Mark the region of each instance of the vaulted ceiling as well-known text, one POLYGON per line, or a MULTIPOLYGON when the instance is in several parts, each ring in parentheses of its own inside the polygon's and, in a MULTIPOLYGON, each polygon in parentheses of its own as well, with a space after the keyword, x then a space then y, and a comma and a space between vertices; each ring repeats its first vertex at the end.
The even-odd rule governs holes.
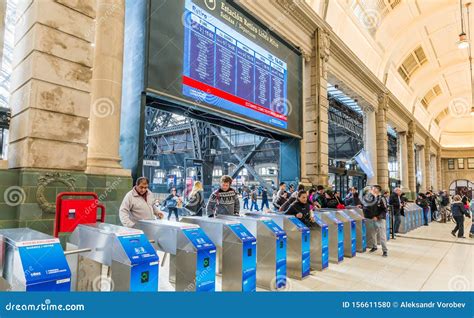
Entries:
MULTIPOLYGON (((313 9, 332 26, 335 32, 368 67, 415 116, 444 147, 474 147, 474 116, 471 116, 472 98, 472 90, 469 60, 469 49, 474 54, 473 46, 462 49, 457 47, 458 36, 461 30, 460 0, 307 0, 313 9)), ((464 31, 469 35, 466 8, 467 0, 463 0, 464 31)), ((469 7, 471 28, 474 33, 474 3, 469 7)))

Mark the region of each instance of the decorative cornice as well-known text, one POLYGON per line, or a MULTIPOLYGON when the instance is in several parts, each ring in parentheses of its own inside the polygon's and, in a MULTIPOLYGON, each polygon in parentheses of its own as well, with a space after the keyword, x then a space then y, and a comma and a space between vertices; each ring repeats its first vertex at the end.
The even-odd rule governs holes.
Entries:
POLYGON ((283 10, 283 14, 293 18, 294 22, 301 26, 303 31, 304 31, 308 34, 313 34, 317 27, 315 21, 311 20, 308 16, 298 5, 295 1, 285 0, 276 0, 276 4, 280 6, 283 10))

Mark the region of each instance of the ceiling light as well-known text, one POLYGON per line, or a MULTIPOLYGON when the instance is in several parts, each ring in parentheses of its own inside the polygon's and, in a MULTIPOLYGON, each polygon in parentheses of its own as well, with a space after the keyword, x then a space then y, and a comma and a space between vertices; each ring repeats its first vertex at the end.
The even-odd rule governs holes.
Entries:
POLYGON ((458 48, 460 49, 464 49, 469 47, 469 41, 467 37, 466 33, 463 32, 459 34, 459 41, 457 43, 458 48))

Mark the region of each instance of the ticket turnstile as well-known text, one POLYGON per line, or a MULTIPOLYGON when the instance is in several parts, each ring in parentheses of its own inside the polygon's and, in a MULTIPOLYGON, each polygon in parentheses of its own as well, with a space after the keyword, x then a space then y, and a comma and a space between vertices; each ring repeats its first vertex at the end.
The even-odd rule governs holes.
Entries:
POLYGON ((391 237, 390 238, 391 230, 391 215, 389 211, 386 215, 386 241, 389 241, 391 237))
POLYGON ((266 289, 272 290, 282 288, 286 286, 287 268, 286 270, 287 236, 285 231, 276 224, 272 219, 265 217, 235 216, 226 215, 217 215, 218 218, 237 221, 243 224, 257 239, 257 286, 266 289))
POLYGON ((158 291, 159 259, 154 249, 142 231, 105 223, 95 223, 91 224, 79 224, 71 235, 67 244, 67 249, 76 248, 82 249, 87 248, 92 250, 67 259, 77 276, 73 282, 73 289, 81 291, 102 291, 106 289, 112 291, 158 291), (104 266, 108 266, 108 274, 104 275, 104 266))
POLYGON ((306 277, 310 274, 310 230, 307 226, 294 216, 275 213, 251 212, 245 214, 249 216, 268 217, 275 221, 287 234, 287 275, 292 278, 298 279, 302 279, 306 277))
POLYGON ((328 267, 329 263, 329 242, 328 244, 329 236, 328 225, 324 222, 322 220, 319 214, 315 213, 314 215, 315 223, 310 229, 311 233, 311 270, 322 270, 328 267))
POLYGON ((71 287, 71 272, 62 248, 58 239, 46 234, 27 228, 17 228, 13 229, 6 229, 0 230, 0 290, 25 291, 70 291, 71 287))
POLYGON ((365 252, 367 247, 366 236, 366 222, 365 218, 358 213, 355 209, 345 209, 346 213, 356 222, 356 248, 357 252, 362 253, 360 252, 365 252))
POLYGON ((356 224, 355 220, 350 217, 344 210, 336 210, 332 211, 338 220, 344 223, 344 257, 352 257, 356 256, 356 224))
POLYGON ((329 239, 328 238, 329 246, 329 261, 335 263, 341 263, 344 259, 344 223, 338 220, 336 216, 331 212, 323 212, 316 209, 315 214, 318 213, 323 222, 328 225, 329 239))
POLYGON ((183 217, 180 222, 198 224, 217 247, 217 271, 222 274, 222 291, 256 291, 256 258, 257 254, 256 249, 256 238, 247 230, 243 224, 239 222, 216 218, 200 217, 183 217))
POLYGON ((136 227, 142 230, 149 239, 154 241, 155 249, 170 254, 169 278, 170 282, 175 284, 176 291, 215 291, 215 279, 216 247, 210 239, 198 225, 173 221, 159 220, 142 220, 137 222, 136 227))

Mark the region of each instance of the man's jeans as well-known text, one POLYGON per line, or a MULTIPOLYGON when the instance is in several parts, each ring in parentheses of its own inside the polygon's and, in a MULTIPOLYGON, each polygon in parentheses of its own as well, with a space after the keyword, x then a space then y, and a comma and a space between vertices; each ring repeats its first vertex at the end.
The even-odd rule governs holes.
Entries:
POLYGON ((401 223, 401 216, 400 212, 394 214, 394 233, 398 233, 399 232, 399 228, 401 223))

